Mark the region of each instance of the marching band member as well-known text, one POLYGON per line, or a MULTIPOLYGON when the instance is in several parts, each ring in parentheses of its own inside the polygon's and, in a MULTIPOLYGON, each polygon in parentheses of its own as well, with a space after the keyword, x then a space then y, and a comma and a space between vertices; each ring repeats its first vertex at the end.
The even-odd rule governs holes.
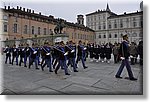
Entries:
POLYGON ((105 54, 105 47, 103 43, 100 48, 100 58, 101 62, 104 62, 105 54))
POLYGON ((16 65, 18 65, 18 47, 17 49, 15 44, 14 43, 12 50, 12 66, 15 58, 16 58, 16 65))
POLYGON ((77 62, 81 59, 84 70, 85 69, 89 67, 85 66, 84 58, 84 54, 83 53, 85 49, 86 51, 86 48, 82 45, 82 41, 81 40, 79 41, 78 50, 76 63, 79 63, 77 62))
POLYGON ((9 45, 7 45, 4 50, 4 53, 6 53, 6 57, 5 64, 7 64, 7 61, 9 57, 9 64, 11 64, 11 47, 10 49, 9 45))
MULTIPOLYGON (((53 48, 59 51, 59 63, 62 69, 63 68, 64 68, 65 74, 66 75, 70 75, 68 72, 66 62, 67 58, 66 57, 68 54, 69 53, 65 51, 65 47, 63 41, 62 42, 61 40, 59 49, 57 48, 53 48)), ((55 70, 55 74, 57 74, 57 72, 60 67, 57 67, 55 70)))
POLYGON ((68 66, 70 63, 73 68, 74 72, 78 72, 76 68, 75 57, 76 52, 75 51, 75 47, 73 46, 73 42, 71 41, 69 41, 69 44, 64 47, 66 47, 66 51, 68 51, 68 64, 69 62, 68 66))
POLYGON ((31 47, 30 49, 29 44, 26 44, 26 46, 24 50, 25 54, 24 61, 24 67, 27 67, 26 63, 28 58, 29 62, 30 62, 30 51, 31 47))
POLYGON ((43 65, 41 64, 42 71, 44 71, 44 67, 47 65, 49 68, 49 72, 54 72, 52 70, 51 57, 51 49, 48 44, 49 43, 45 43, 45 47, 44 45, 41 49, 45 54, 45 63, 43 65))
POLYGON ((128 37, 126 33, 124 36, 123 34, 123 42, 122 42, 119 50, 119 54, 121 55, 122 62, 118 70, 118 71, 115 76, 117 78, 123 78, 120 76, 123 70, 124 66, 126 66, 128 73, 130 81, 131 80, 136 80, 138 79, 134 78, 129 62, 129 57, 130 55, 129 50, 129 46, 128 37))
POLYGON ((30 57, 29 68, 30 70, 30 66, 34 63, 33 62, 35 63, 35 67, 37 67, 35 69, 39 70, 37 63, 37 57, 36 59, 37 55, 37 50, 35 44, 33 42, 32 47, 30 50, 30 57))
POLYGON ((22 43, 20 46, 19 44, 19 48, 17 49, 19 49, 18 53, 20 58, 19 65, 20 67, 22 62, 23 62, 23 58, 25 57, 25 52, 24 51, 25 49, 22 43))

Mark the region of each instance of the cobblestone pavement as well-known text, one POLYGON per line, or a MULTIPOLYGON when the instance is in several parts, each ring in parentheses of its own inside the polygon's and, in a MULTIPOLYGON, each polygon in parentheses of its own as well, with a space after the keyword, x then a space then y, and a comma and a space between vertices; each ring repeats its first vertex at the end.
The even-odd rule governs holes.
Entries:
POLYGON ((64 71, 60 69, 57 75, 53 72, 49 73, 47 68, 45 68, 45 71, 37 70, 34 69, 34 65, 29 69, 22 66, 24 65, 20 66, 22 67, 14 65, 6 64, 3 65, 3 83, 2 81, 3 93, 1 94, 51 94, 55 95, 66 94, 95 94, 95 95, 102 94, 143 94, 143 90, 142 69, 138 64, 134 65, 131 66, 135 77, 139 80, 135 81, 132 81, 125 78, 129 75, 127 73, 126 68, 125 68, 122 74, 123 79, 118 79, 114 77, 117 71, 120 64, 114 64, 112 61, 110 64, 99 62, 90 62, 91 61, 87 60, 86 64, 88 67, 87 69, 83 69, 81 63, 78 64, 78 68, 79 72, 71 72, 71 70, 69 70, 69 71, 71 75, 69 76, 64 75, 64 71))

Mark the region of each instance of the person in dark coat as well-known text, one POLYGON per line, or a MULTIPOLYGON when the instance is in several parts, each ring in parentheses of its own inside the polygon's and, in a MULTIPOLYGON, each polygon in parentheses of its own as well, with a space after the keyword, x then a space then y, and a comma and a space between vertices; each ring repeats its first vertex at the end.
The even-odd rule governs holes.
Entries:
POLYGON ((12 66, 15 58, 16 58, 16 65, 18 65, 18 47, 17 49, 15 44, 14 43, 12 50, 12 66))
POLYGON ((140 41, 138 47, 138 52, 140 59, 140 65, 143 65, 143 41, 140 41))
POLYGON ((110 63, 111 56, 112 50, 111 46, 107 43, 105 47, 105 54, 107 62, 108 63, 110 63))
POLYGON ((84 56, 83 52, 84 54, 84 50, 86 50, 86 46, 85 48, 82 44, 82 41, 80 40, 77 48, 78 48, 77 58, 76 62, 77 64, 79 60, 80 61, 81 59, 84 70, 85 69, 89 67, 85 66, 84 56))
POLYGON ((7 64, 7 60, 9 59, 9 64, 11 64, 11 47, 10 49, 9 45, 7 45, 4 50, 4 53, 6 53, 6 57, 5 64, 7 64))
POLYGON ((98 44, 97 43, 94 47, 94 52, 93 50, 94 56, 94 57, 96 60, 96 62, 99 62, 100 48, 98 44))
POLYGON ((120 76, 124 68, 124 66, 126 66, 129 77, 130 80, 136 80, 138 79, 134 78, 131 68, 130 64, 129 63, 129 58, 130 54, 129 51, 129 47, 128 36, 127 35, 123 35, 123 42, 122 42, 119 50, 119 54, 121 55, 122 62, 115 76, 117 78, 123 78, 120 76))
POLYGON ((119 44, 115 43, 112 49, 112 50, 114 57, 114 63, 117 63, 118 61, 118 59, 119 55, 118 57, 119 49, 118 45, 119 44))
POLYGON ((100 58, 101 62, 104 62, 105 56, 105 47, 103 43, 100 47, 100 58))
POLYGON ((89 46, 89 51, 91 62, 93 62, 94 54, 93 55, 94 49, 94 42, 92 45, 92 42, 89 46))

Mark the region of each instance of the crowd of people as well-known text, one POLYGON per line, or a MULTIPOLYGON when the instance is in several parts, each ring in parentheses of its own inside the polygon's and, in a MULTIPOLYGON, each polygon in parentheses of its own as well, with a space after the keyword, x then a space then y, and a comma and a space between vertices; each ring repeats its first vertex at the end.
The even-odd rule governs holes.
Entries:
MULTIPOLYGON (((105 62, 110 63, 110 59, 113 57, 111 56, 113 53, 114 59, 114 63, 117 63, 121 61, 121 59, 119 59, 123 56, 119 53, 121 53, 121 43, 115 43, 113 44, 109 43, 98 45, 100 44, 94 44, 92 43, 87 45, 81 41, 78 42, 78 44, 77 46, 74 42, 70 41, 65 44, 64 43, 63 41, 55 43, 52 47, 47 41, 46 41, 43 46, 39 46, 37 43, 33 43, 32 46, 32 47, 27 44, 20 44, 17 48, 16 45, 10 46, 7 45, 3 50, 3 51, 6 55, 5 64, 7 64, 9 60, 9 64, 14 64, 14 60, 16 60, 16 65, 22 66, 22 62, 25 68, 26 67, 31 68, 32 65, 35 64, 35 69, 37 69, 37 70, 41 68, 42 71, 44 71, 46 65, 49 69, 49 72, 53 72, 54 71, 56 75, 57 73, 60 68, 64 70, 65 74, 66 75, 70 75, 68 71, 68 66, 70 66, 72 67, 74 72, 78 72, 78 62, 81 61, 84 69, 88 68, 85 63, 87 57, 88 58, 89 57, 91 62, 95 61, 94 60, 98 63, 99 62, 105 62), (27 64, 27 60, 28 62, 28 67, 27 64)), ((131 64, 133 64, 137 63, 137 58, 139 54, 140 58, 140 65, 143 65, 143 43, 141 40, 137 46, 136 43, 132 42, 129 47, 129 51, 131 62, 131 64)))

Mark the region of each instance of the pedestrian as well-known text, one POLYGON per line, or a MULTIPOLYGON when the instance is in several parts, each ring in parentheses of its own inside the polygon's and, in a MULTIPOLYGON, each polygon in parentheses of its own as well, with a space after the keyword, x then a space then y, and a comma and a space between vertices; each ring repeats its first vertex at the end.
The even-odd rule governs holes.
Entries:
POLYGON ((117 78, 123 78, 120 76, 124 68, 124 66, 126 66, 128 73, 130 81, 131 80, 136 80, 138 79, 134 78, 131 68, 130 64, 129 63, 129 55, 130 57, 129 50, 129 46, 128 37, 127 34, 123 35, 123 40, 120 46, 119 53, 121 56, 122 62, 115 76, 117 78))
POLYGON ((89 46, 89 50, 91 62, 93 62, 94 56, 93 51, 94 53, 94 43, 91 43, 89 46))
POLYGON ((137 54, 137 48, 134 42, 131 42, 131 44, 129 48, 130 57, 131 61, 131 65, 134 65, 136 60, 137 54))
POLYGON ((94 56, 94 57, 96 60, 96 62, 99 62, 100 48, 98 44, 97 43, 94 47, 94 52, 93 50, 94 56))
POLYGON ((105 56, 105 45, 103 43, 100 47, 100 58, 101 62, 104 62, 105 56))

